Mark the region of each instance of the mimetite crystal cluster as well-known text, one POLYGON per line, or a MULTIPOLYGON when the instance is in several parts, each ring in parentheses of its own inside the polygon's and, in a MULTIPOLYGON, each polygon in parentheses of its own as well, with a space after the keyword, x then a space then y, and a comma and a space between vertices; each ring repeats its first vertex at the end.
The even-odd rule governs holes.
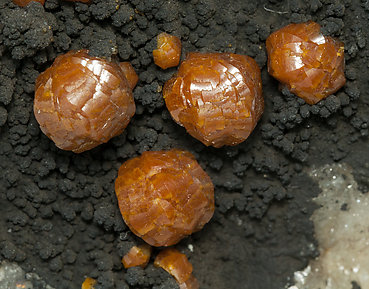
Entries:
POLYGON ((38 76, 36 81, 34 105, 34 113, 42 131, 60 148, 78 153, 88 150, 106 142, 113 137, 120 134, 128 124, 135 111, 135 105, 130 85, 119 65, 100 58, 89 56, 87 49, 69 52, 56 58, 52 66, 38 76))
POLYGON ((157 48, 153 52, 153 56, 155 64, 164 69, 177 66, 179 64, 181 53, 181 42, 179 38, 173 35, 168 34, 164 32, 157 35, 157 48))
POLYGON ((115 184, 115 189, 120 210, 124 220, 131 230, 135 234, 152 246, 169 246, 177 243, 184 237, 202 228, 212 217, 214 210, 214 188, 210 178, 200 166, 190 152, 173 149, 169 151, 147 151, 140 156, 127 161, 120 167, 115 184))
POLYGON ((203 143, 208 146, 221 147, 225 145, 237 145, 248 137, 256 125, 262 114, 264 106, 260 70, 256 62, 248 56, 228 53, 190 53, 181 64, 177 73, 164 86, 163 94, 167 107, 175 121, 186 128, 188 133, 203 143))
POLYGON ((271 34, 267 39, 266 46, 268 53, 268 69, 269 73, 287 87, 293 93, 302 98, 309 104, 315 104, 329 95, 335 92, 345 84, 344 65, 344 47, 343 43, 330 37, 323 36, 320 30, 320 25, 314 22, 310 21, 305 23, 291 24, 284 27, 271 34))

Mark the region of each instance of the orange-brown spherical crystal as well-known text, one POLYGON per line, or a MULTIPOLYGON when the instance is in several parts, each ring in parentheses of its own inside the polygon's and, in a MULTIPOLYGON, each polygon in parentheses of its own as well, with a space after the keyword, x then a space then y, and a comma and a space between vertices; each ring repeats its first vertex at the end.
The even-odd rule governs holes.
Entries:
POLYGON ((60 148, 78 153, 88 150, 106 142, 113 137, 120 134, 128 124, 135 111, 135 106, 131 89, 119 65, 99 58, 89 56, 86 50, 69 52, 56 58, 52 66, 38 76, 36 83, 36 87, 34 103, 34 113, 42 131, 60 148))
POLYGON ((297 24, 291 24, 284 27, 273 33, 267 38, 266 45, 268 53, 268 69, 269 73, 287 87, 293 93, 302 98, 309 104, 314 104, 331 94, 335 92, 345 84, 344 65, 344 44, 332 38, 324 36, 320 31, 320 25, 314 22, 310 21, 309 22, 297 24))
POLYGON ((264 106, 262 91, 260 69, 254 60, 247 56, 228 53, 190 53, 186 59, 181 64, 177 73, 165 84, 163 93, 167 107, 175 121, 186 128, 188 133, 208 146, 220 147, 226 145, 237 145, 246 139, 255 127, 262 114, 264 106))
POLYGON ((43 5, 44 5, 45 1, 46 0, 13 0, 13 3, 21 7, 25 7, 26 6, 31 2, 38 2, 43 5))
POLYGON ((155 64, 164 69, 177 66, 179 64, 181 53, 181 42, 179 38, 175 36, 162 32, 157 37, 157 49, 153 51, 153 55, 155 64))
POLYGON ((151 151, 145 152, 140 156, 126 161, 120 168, 115 184, 115 189, 120 210, 124 220, 131 230, 149 244, 153 246, 169 246, 177 243, 184 237, 202 228, 212 217, 214 210, 214 188, 210 178, 197 162, 190 152, 173 149, 169 151, 151 151))

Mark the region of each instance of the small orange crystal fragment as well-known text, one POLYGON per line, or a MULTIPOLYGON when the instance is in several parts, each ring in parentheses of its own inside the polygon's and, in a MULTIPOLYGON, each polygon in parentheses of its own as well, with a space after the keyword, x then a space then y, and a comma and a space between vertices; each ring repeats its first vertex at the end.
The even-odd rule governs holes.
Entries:
POLYGON ((210 178, 197 162, 190 152, 173 149, 168 151, 147 151, 140 156, 127 161, 120 167, 115 184, 115 189, 120 210, 124 220, 134 234, 140 237, 147 243, 153 246, 169 246, 175 244, 188 235, 201 229, 212 217, 214 210, 214 188, 210 178))
POLYGON ((87 277, 84 282, 83 281, 82 288, 80 289, 94 289, 94 285, 98 282, 94 279, 89 277, 87 277))
POLYGON ((179 284, 179 288, 182 289, 199 289, 199 284, 196 278, 191 274, 191 276, 184 282, 179 284))
POLYGON ((127 254, 122 258, 122 262, 124 266, 126 269, 132 267, 139 266, 143 268, 148 264, 151 255, 152 247, 147 244, 143 244, 139 246, 133 246, 127 254))
POLYGON ((52 66, 38 76, 36 81, 34 105, 34 113, 42 131, 60 148, 78 153, 91 149, 107 141, 113 137, 120 134, 128 124, 135 111, 135 105, 129 84, 118 64, 100 58, 88 56, 88 50, 70 51, 56 58, 52 66))
POLYGON ((13 0, 13 3, 21 7, 25 7, 26 6, 31 2, 38 2, 43 5, 44 5, 45 1, 46 0, 13 0))
POLYGON ((264 107, 264 101, 262 95, 261 77, 260 70, 256 62, 248 56, 228 53, 190 53, 181 64, 177 73, 165 84, 163 93, 167 107, 175 121, 186 128, 187 132, 207 146, 221 147, 225 145, 237 145, 246 139, 255 127, 262 114, 264 107))
POLYGON ((157 37, 157 49, 153 51, 153 55, 155 64, 164 69, 177 66, 179 64, 181 52, 181 42, 179 38, 175 36, 162 32, 157 37))
POLYGON ((288 25, 271 34, 266 41, 266 45, 268 53, 268 69, 269 73, 287 87, 290 91, 303 99, 309 104, 315 104, 329 95, 334 93, 345 84, 344 65, 344 47, 343 43, 330 37, 323 36, 320 31, 320 25, 314 22, 310 21, 305 23, 295 24, 288 25))
POLYGON ((122 70, 132 90, 133 90, 137 83, 139 79, 138 76, 133 67, 129 62, 120 62, 120 67, 122 70))
POLYGON ((155 259, 154 264, 157 266, 162 268, 174 277, 179 284, 183 283, 187 281, 192 275, 193 268, 192 265, 188 260, 185 254, 180 253, 177 249, 172 248, 168 248, 163 250, 159 253, 155 259))

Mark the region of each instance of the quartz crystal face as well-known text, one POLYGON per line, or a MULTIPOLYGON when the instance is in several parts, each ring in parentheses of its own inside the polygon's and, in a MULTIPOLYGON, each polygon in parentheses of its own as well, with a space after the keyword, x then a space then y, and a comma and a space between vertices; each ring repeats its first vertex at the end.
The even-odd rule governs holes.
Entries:
POLYGON ((180 66, 177 74, 165 84, 163 93, 167 107, 175 121, 186 128, 187 132, 207 146, 221 147, 225 145, 236 145, 244 141, 250 134, 255 127, 262 114, 264 106, 260 70, 255 61, 249 56, 226 53, 190 53, 180 66))
POLYGON ((214 188, 209 176, 204 172, 191 153, 179 150, 169 150, 171 151, 144 152, 141 156, 126 161, 120 168, 115 184, 115 189, 121 214, 125 222, 133 232, 147 243, 153 246, 169 246, 177 243, 184 237, 202 228, 212 217, 214 210, 214 188))
POLYGON ((164 69, 177 66, 179 64, 181 53, 181 42, 179 38, 175 36, 162 32, 157 37, 157 49, 153 51, 153 55, 155 64, 164 69))
POLYGON ((323 36, 320 31, 320 25, 311 21, 304 23, 288 25, 271 34, 266 41, 266 46, 268 53, 268 69, 269 73, 287 87, 290 91, 303 99, 310 104, 315 104, 329 95, 334 93, 345 84, 344 67, 344 47, 343 43, 330 37, 323 36))
POLYGON ((126 78, 119 65, 99 58, 89 56, 86 50, 69 52, 56 58, 52 66, 38 76, 36 83, 34 105, 34 113, 42 131, 60 148, 78 153, 91 149, 107 141, 113 137, 120 134, 128 124, 135 111, 135 106, 131 89, 126 78))

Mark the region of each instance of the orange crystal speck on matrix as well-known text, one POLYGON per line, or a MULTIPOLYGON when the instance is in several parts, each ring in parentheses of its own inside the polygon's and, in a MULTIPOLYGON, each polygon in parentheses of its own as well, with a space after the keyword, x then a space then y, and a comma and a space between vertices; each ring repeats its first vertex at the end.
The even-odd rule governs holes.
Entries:
POLYGON ((153 55, 155 64, 164 69, 177 66, 179 64, 181 53, 181 42, 179 38, 175 36, 162 32, 157 37, 157 49, 153 51, 153 55))
POLYGON ((170 274, 176 279, 178 283, 184 283, 189 279, 192 274, 193 269, 192 265, 188 260, 185 254, 180 253, 177 249, 172 248, 168 248, 163 250, 159 253, 155 259, 154 264, 157 266, 162 268, 170 274))
POLYGON ((152 247, 147 244, 143 244, 138 246, 133 246, 127 254, 122 258, 122 262, 124 266, 126 269, 132 267, 139 266, 143 268, 148 264, 151 255, 152 247))
POLYGON ((56 58, 52 66, 38 76, 36 81, 34 105, 34 113, 42 131, 60 148, 78 153, 91 149, 107 141, 113 137, 120 134, 128 124, 135 111, 135 106, 131 89, 119 65, 100 58, 88 56, 88 50, 70 51, 56 58))
POLYGON ((168 151, 147 151, 140 156, 127 161, 120 167, 115 184, 115 189, 122 217, 133 233, 140 237, 147 243, 153 246, 169 246, 175 244, 188 235, 201 229, 211 218, 214 212, 214 188, 210 178, 197 162, 190 152, 173 149, 168 151))
POLYGON ((139 79, 139 78, 132 65, 128 62, 120 62, 120 64, 119 65, 125 76, 132 90, 134 89, 139 79))
POLYGON ((25 7, 26 6, 31 2, 38 2, 43 5, 44 5, 45 1, 46 0, 13 0, 13 3, 21 7, 25 7))
POLYGON ((334 93, 345 84, 344 65, 344 47, 343 43, 330 37, 323 36, 320 31, 320 25, 314 22, 310 21, 305 23, 287 25, 273 33, 267 38, 266 45, 268 53, 268 69, 269 73, 287 87, 290 91, 303 99, 309 104, 315 104, 329 95, 334 93))
POLYGON ((262 89, 260 69, 254 60, 248 56, 228 53, 190 53, 180 66, 176 75, 166 82, 163 93, 167 107, 175 121, 186 128, 187 132, 207 146, 221 147, 225 145, 237 145, 246 139, 255 127, 262 114, 264 107, 264 101, 262 95, 262 89))
POLYGON ((94 289, 94 285, 98 282, 94 279, 89 277, 87 277, 83 283, 81 289, 94 289))

